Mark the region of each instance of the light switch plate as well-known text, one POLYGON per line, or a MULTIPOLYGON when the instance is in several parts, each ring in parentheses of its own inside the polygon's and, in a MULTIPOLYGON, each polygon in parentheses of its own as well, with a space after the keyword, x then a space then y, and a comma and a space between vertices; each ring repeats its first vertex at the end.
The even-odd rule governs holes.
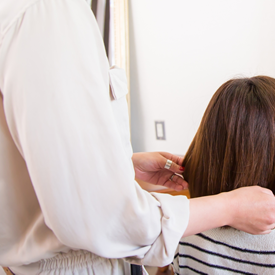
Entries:
POLYGON ((156 137, 157 140, 166 140, 165 129, 165 122, 163 121, 155 121, 155 125, 156 137))

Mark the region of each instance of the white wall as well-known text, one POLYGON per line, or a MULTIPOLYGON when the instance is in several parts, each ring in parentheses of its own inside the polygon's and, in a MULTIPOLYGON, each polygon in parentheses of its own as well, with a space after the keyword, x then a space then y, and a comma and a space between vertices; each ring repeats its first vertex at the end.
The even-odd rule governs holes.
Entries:
POLYGON ((129 0, 130 40, 131 86, 131 114, 132 140, 134 151, 152 151, 161 150, 179 154, 185 153, 197 129, 204 111, 212 95, 223 82, 237 75, 249 76, 264 74, 275 77, 275 0, 269 0, 145 0, 129 0), (165 120, 167 141, 155 140, 154 120, 165 120))

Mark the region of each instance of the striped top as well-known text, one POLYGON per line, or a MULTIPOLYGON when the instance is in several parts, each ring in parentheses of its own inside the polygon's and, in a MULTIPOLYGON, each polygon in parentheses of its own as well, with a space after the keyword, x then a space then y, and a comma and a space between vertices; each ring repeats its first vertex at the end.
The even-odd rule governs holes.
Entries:
POLYGON ((268 275, 275 274, 275 231, 273 231, 267 235, 251 235, 247 233, 239 231, 233 228, 219 228, 207 231, 200 234, 182 238, 176 251, 173 263, 175 274, 212 274, 226 275, 233 274, 263 274, 268 275))

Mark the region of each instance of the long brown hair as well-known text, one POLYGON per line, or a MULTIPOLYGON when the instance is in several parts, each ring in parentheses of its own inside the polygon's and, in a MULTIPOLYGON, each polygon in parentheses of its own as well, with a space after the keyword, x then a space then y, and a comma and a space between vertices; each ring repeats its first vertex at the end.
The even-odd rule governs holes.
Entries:
POLYGON ((183 165, 185 168, 184 176, 188 183, 191 197, 196 197, 215 194, 222 192, 229 191, 244 186, 259 185, 270 189, 275 193, 275 79, 265 76, 257 76, 251 78, 233 79, 226 82, 218 89, 212 98, 205 112, 198 130, 184 158, 183 165))

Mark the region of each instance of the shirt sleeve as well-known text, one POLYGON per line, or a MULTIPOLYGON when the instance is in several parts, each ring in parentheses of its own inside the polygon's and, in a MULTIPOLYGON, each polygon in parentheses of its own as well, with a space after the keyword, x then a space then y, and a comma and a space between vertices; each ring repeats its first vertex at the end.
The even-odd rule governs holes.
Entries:
POLYGON ((1 89, 3 94, 6 119, 15 144, 25 160, 46 224, 63 244, 74 249, 85 249, 103 257, 112 258, 126 257, 130 260, 142 263, 161 266, 171 262, 178 242, 188 223, 189 207, 188 200, 182 196, 174 197, 167 195, 151 194, 141 189, 134 179, 134 172, 131 160, 124 152, 123 144, 111 104, 109 89, 109 68, 102 40, 94 18, 86 3, 80 0, 36 1, 18 18, 11 29, 6 32, 3 45, 8 47, 2 66, 1 89))

